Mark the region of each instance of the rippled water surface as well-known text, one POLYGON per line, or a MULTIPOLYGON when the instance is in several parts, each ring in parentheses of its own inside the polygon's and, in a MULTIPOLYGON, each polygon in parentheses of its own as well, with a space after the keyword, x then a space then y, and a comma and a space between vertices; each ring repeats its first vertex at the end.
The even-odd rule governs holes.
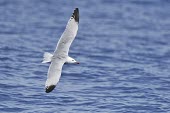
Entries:
POLYGON ((20 113, 95 113, 99 112, 104 113, 166 113, 170 112, 170 2, 167 0, 128 0, 124 1, 114 0, 88 0, 84 1, 54 0, 0 0, 0 102, 0 113, 7 113, 11 112, 20 113), (41 64, 42 58, 44 52, 53 52, 58 41, 72 12, 75 7, 78 7, 80 11, 80 21, 78 34, 71 47, 70 55, 80 62, 80 65, 64 65, 63 71, 60 81, 54 91, 49 94, 45 93, 44 86, 46 79, 47 72, 49 64, 41 64))

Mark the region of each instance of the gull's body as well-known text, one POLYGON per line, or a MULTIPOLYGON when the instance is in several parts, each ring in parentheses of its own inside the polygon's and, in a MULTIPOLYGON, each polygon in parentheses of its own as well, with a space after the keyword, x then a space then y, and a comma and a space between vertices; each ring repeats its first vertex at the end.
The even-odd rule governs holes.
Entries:
POLYGON ((79 11, 77 7, 74 11, 74 12, 68 22, 65 30, 61 36, 57 44, 57 46, 53 54, 47 53, 44 54, 44 58, 43 63, 50 62, 51 62, 50 66, 49 66, 47 78, 45 85, 46 91, 48 93, 52 91, 54 89, 58 82, 60 78, 63 65, 65 64, 63 63, 75 63, 79 64, 74 59, 68 56, 69 49, 71 44, 75 38, 76 35, 78 30, 79 16, 79 11))

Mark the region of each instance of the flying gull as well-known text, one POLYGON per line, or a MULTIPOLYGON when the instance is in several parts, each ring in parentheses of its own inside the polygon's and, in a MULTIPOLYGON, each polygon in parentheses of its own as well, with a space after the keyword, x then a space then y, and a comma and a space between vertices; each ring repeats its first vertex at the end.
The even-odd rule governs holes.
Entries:
POLYGON ((45 84, 45 88, 46 92, 47 93, 51 92, 56 86, 59 81, 61 74, 62 68, 65 63, 70 63, 79 64, 79 62, 78 62, 74 59, 69 56, 68 55, 69 49, 71 44, 75 38, 76 35, 78 30, 79 16, 79 10, 80 9, 76 8, 75 9, 66 26, 66 28, 62 35, 61 36, 58 42, 55 50, 53 54, 46 52, 44 54, 44 58, 42 62, 43 63, 51 62, 51 63, 48 70, 47 79, 45 84))

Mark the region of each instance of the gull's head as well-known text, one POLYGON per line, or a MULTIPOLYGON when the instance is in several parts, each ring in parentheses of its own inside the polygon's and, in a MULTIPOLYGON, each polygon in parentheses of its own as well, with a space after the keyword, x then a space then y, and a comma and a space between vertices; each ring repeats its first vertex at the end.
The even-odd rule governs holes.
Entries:
POLYGON ((78 62, 74 59, 70 57, 67 57, 66 62, 66 63, 79 64, 79 62, 78 62))

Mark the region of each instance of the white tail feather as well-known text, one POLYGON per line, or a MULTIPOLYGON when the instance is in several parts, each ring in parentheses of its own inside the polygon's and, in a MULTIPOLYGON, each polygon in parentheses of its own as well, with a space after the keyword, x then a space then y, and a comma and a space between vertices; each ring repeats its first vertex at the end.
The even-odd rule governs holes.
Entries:
POLYGON ((44 54, 42 63, 44 63, 51 62, 53 55, 51 53, 45 52, 44 54))

